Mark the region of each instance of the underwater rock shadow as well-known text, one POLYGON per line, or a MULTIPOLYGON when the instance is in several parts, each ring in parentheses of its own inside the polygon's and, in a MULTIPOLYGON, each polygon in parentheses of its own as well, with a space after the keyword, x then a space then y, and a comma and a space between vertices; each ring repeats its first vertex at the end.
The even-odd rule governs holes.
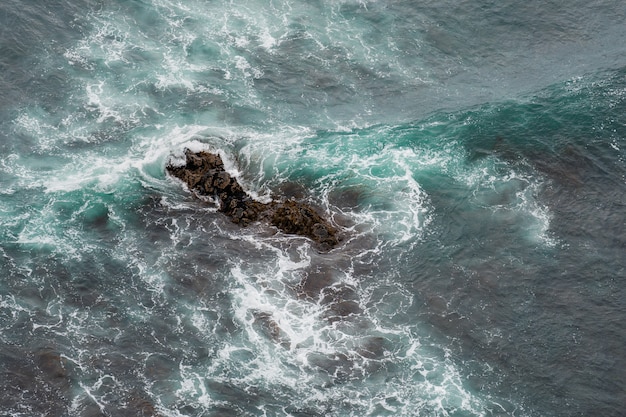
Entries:
POLYGON ((485 157, 492 156, 515 166, 525 166, 546 180, 538 191, 537 198, 548 208, 553 216, 550 221, 550 230, 561 236, 590 239, 596 242, 602 242, 604 246, 617 244, 623 246, 626 241, 626 226, 621 220, 626 212, 626 186, 623 179, 626 174, 623 168, 611 161, 605 152, 598 144, 590 143, 584 146, 570 140, 554 148, 541 150, 529 148, 498 135, 489 146, 475 148, 470 150, 470 162, 485 157))
POLYGON ((565 144, 558 149, 546 150, 529 149, 502 136, 496 136, 490 144, 470 148, 469 160, 474 161, 489 156, 493 156, 503 161, 513 164, 527 165, 564 187, 578 188, 584 186, 587 182, 591 181, 599 175, 605 175, 610 174, 609 170, 601 164, 598 160, 594 160, 592 155, 587 155, 586 151, 571 143, 565 144))

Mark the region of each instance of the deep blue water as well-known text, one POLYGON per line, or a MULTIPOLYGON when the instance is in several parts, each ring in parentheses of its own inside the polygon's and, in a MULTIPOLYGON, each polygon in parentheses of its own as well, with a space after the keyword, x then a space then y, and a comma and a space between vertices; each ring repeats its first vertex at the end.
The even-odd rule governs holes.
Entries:
POLYGON ((622 416, 626 405, 626 9, 620 1, 520 2, 303 1, 93 0, 40 2, 5 0, 0 6, 0 416, 622 416), (178 161, 185 149, 217 151, 249 193, 259 199, 292 197, 308 201, 340 227, 344 238, 339 247, 322 254, 305 238, 283 234, 263 223, 241 228, 165 173, 166 164, 178 161))

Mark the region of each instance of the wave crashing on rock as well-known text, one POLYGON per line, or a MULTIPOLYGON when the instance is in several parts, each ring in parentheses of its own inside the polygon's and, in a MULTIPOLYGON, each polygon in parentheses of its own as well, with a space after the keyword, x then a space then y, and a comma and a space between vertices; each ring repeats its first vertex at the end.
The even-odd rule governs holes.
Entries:
POLYGON ((275 200, 268 203, 264 203, 254 200, 226 170, 220 156, 206 151, 194 152, 188 149, 185 151, 186 163, 180 167, 168 163, 166 169, 168 173, 184 182, 188 188, 197 194, 214 198, 219 206, 219 211, 228 216, 234 223, 246 226, 254 222, 264 221, 269 223, 285 233, 308 237, 315 242, 320 250, 329 251, 339 243, 338 230, 327 220, 320 215, 313 207, 306 203, 293 200, 275 200))

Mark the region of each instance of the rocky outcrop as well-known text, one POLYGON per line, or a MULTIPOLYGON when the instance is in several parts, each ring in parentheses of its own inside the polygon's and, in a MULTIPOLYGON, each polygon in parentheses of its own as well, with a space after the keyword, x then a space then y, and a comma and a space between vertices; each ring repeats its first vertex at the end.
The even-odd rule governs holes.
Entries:
POLYGON ((167 172, 183 181, 189 189, 201 196, 206 196, 214 198, 219 206, 219 211, 225 214, 235 223, 245 226, 253 222, 266 221, 285 233, 303 236, 310 238, 317 244, 319 249, 326 251, 331 249, 338 244, 338 231, 330 222, 317 213, 315 209, 306 203, 293 200, 278 200, 265 203, 254 200, 226 170, 220 156, 205 151, 195 152, 186 149, 185 154, 186 159, 185 165, 177 166, 171 164, 166 167, 167 172))

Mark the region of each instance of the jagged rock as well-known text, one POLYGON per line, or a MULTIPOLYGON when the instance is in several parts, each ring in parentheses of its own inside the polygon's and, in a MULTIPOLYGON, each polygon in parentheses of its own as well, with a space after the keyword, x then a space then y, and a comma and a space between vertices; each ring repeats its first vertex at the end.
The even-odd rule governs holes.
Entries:
POLYGON ((273 202, 268 205, 271 213, 271 224, 275 226, 286 233, 302 235, 310 238, 321 245, 323 249, 328 250, 337 244, 336 230, 312 208, 303 203, 291 200, 283 202, 273 202))
POLYGON ((279 344, 286 349, 290 349, 290 340, 288 335, 281 329, 279 325, 274 319, 270 313, 261 311, 253 311, 254 321, 254 325, 260 329, 262 333, 263 333, 275 342, 279 344))
POLYGON ((308 204, 294 200, 274 201, 267 203, 258 202, 248 195, 238 182, 226 171, 221 156, 204 151, 195 153, 190 150, 185 151, 186 162, 184 166, 167 165, 166 171, 183 181, 192 191, 200 195, 214 198, 219 206, 219 211, 225 214, 235 223, 245 226, 257 221, 266 221, 285 233, 305 236, 316 242, 321 250, 331 250, 338 242, 337 229, 321 216, 308 204))

